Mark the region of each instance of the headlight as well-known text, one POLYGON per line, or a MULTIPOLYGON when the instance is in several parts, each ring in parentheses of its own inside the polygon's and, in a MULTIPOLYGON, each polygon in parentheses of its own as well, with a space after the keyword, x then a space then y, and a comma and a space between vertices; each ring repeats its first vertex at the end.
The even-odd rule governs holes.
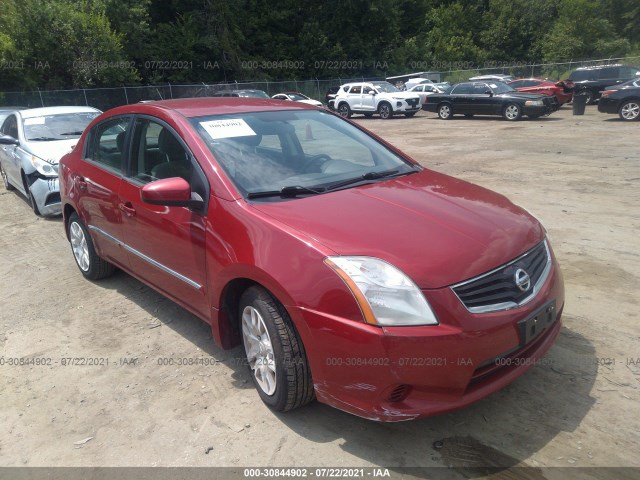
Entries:
POLYGON ((50 163, 36 156, 32 155, 31 158, 31 163, 38 172, 43 175, 49 177, 54 177, 58 175, 58 165, 50 163))
POLYGON ((382 260, 370 257, 348 256, 335 256, 325 258, 325 263, 329 266, 343 279, 354 295, 359 304, 367 323, 383 326, 398 326, 437 325, 438 322, 431 308, 422 293, 409 277, 392 265, 382 260))
POLYGON ((544 106, 544 102, 541 100, 529 100, 525 102, 526 107, 527 106, 544 106))

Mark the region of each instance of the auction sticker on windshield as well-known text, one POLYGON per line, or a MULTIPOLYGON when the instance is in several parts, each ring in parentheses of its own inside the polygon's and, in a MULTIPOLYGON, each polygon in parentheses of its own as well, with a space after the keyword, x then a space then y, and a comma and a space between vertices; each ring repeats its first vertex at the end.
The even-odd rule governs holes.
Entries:
POLYGON ((212 139, 217 139, 247 136, 255 136, 256 134, 246 122, 242 119, 227 119, 223 120, 214 120, 199 123, 206 131, 212 139))

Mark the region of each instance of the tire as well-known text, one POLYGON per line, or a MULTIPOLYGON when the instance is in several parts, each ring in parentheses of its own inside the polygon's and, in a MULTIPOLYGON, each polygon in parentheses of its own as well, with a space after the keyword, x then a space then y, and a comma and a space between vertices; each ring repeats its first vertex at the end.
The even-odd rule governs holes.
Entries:
POLYGON ((378 107, 378 112, 381 118, 386 120, 387 119, 391 119, 393 116, 393 110, 390 104, 386 102, 382 102, 378 107))
POLYGON ((417 112, 408 112, 410 113, 405 113, 404 115, 409 118, 415 116, 417 112))
POLYGON ((96 254, 95 249, 88 231, 76 213, 70 215, 67 229, 73 255, 80 270, 84 277, 91 280, 98 280, 110 276, 115 270, 114 266, 101 258, 96 254))
POLYGON ((622 120, 627 121, 635 121, 640 119, 640 100, 630 100, 624 102, 619 109, 619 115, 622 120))
POLYGON ((4 186, 7 191, 11 191, 15 190, 15 187, 8 181, 8 177, 3 169, 1 163, 0 165, 0 175, 2 178, 4 186))
POLYGON ((314 400, 314 389, 310 370, 303 345, 285 308, 263 288, 255 286, 246 290, 240 298, 239 319, 244 349, 254 384, 263 402, 275 411, 285 412, 302 406, 314 400))
POLYGON ((346 102, 344 102, 339 104, 338 109, 338 114, 344 118, 349 118, 353 115, 349 106, 346 102))
POLYGON ((516 121, 520 119, 522 115, 522 110, 520 106, 514 103, 510 103, 506 105, 503 111, 503 119, 510 121, 516 121))
POLYGON ((438 115, 440 119, 446 120, 450 120, 453 116, 453 112, 451 107, 450 104, 445 103, 438 106, 438 115))

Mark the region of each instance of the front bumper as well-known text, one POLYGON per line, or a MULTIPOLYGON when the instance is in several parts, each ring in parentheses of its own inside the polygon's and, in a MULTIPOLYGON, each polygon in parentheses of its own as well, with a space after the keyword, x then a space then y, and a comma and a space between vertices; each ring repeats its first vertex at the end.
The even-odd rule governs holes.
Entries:
POLYGON ((613 114, 618 114, 619 109, 617 100, 613 100, 606 97, 601 98, 598 104, 598 110, 600 113, 613 114))
POLYGON ((36 204, 41 215, 48 216, 60 215, 62 211, 61 208, 61 202, 59 186, 59 181, 57 177, 47 178, 43 178, 39 176, 29 175, 30 189, 36 204))
POLYGON ((293 318, 306 323, 306 328, 300 329, 313 375, 316 395, 319 401, 367 419, 382 421, 403 421, 448 412, 469 405, 504 387, 538 363, 554 342, 560 331, 564 294, 562 276, 554 259, 549 277, 536 297, 526 305, 512 310, 481 314, 470 314, 449 288, 424 291, 440 322, 437 326, 383 328, 328 316, 318 312, 295 308, 291 313, 293 318), (555 299, 556 321, 529 343, 522 347, 518 323, 546 305, 555 299))
POLYGON ((421 104, 418 96, 417 100, 406 101, 408 100, 399 100, 395 99, 392 101, 393 107, 393 112, 407 113, 416 112, 421 109, 421 104))

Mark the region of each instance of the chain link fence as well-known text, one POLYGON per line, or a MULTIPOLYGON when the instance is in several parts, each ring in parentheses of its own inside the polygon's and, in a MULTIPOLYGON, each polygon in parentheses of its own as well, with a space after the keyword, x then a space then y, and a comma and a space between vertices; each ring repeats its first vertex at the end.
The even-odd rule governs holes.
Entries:
MULTIPOLYGON (((139 86, 65 90, 42 90, 23 92, 0 92, 0 106, 40 107, 62 105, 89 105, 104 111, 117 106, 148 100, 158 100, 195 97, 208 97, 221 90, 254 89, 263 90, 271 96, 282 92, 293 91, 300 92, 311 98, 324 102, 326 93, 330 88, 350 82, 384 80, 384 77, 338 77, 331 79, 325 79, 278 81, 262 81, 213 84, 139 86)), ((430 76, 438 76, 441 80, 453 83, 465 80, 476 75, 499 74, 510 74, 517 78, 528 77, 548 78, 558 80, 567 78, 572 71, 579 67, 618 63, 640 66, 640 57, 625 57, 560 63, 534 64, 507 62, 503 65, 498 62, 488 62, 481 66, 472 66, 467 62, 438 62, 432 65, 440 66, 440 71, 429 71, 430 76)), ((423 62, 414 62, 421 66, 423 62)), ((410 68, 406 71, 416 71, 410 68)))

